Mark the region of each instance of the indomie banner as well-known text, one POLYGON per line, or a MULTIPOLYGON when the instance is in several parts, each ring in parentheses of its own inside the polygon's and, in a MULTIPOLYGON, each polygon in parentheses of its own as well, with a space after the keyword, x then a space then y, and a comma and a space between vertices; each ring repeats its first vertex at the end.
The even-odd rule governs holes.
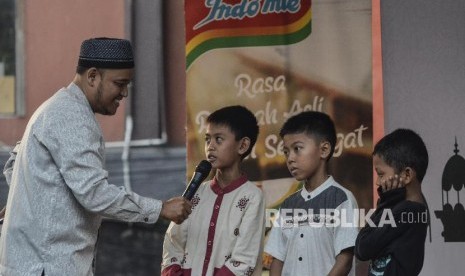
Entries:
POLYGON ((210 113, 225 106, 238 104, 246 106, 255 114, 260 126, 260 133, 252 154, 243 163, 247 177, 263 190, 268 208, 277 208, 286 197, 302 187, 288 172, 282 150, 282 142, 278 134, 282 125, 289 117, 305 110, 316 110, 329 114, 336 124, 338 141, 330 167, 331 173, 337 181, 352 191, 361 208, 372 208, 372 170, 371 153, 373 144, 372 123, 371 0, 332 1, 324 0, 313 1, 307 0, 190 0, 185 2, 186 33, 187 155, 187 171, 190 176, 200 160, 205 159, 204 149, 206 118, 210 113))

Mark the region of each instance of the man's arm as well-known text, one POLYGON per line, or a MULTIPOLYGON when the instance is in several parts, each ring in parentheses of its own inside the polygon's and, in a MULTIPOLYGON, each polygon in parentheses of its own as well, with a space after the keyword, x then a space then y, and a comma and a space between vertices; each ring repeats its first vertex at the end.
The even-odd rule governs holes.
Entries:
POLYGON ((105 169, 103 138, 99 126, 92 114, 88 114, 77 107, 71 107, 65 112, 60 110, 53 114, 55 119, 45 121, 43 127, 34 129, 34 138, 47 149, 59 171, 64 182, 71 191, 82 207, 93 213, 97 213, 105 217, 128 222, 136 222, 155 223, 161 216, 179 223, 185 219, 190 211, 190 204, 187 200, 180 198, 164 202, 151 198, 144 197, 120 187, 108 183, 108 173, 105 169))
POLYGON ((336 256, 336 261, 330 272, 329 271, 328 276, 344 276, 348 275, 352 267, 353 259, 353 248, 349 248, 344 250, 342 252, 336 256))
POLYGON ((10 157, 9 158, 5 164, 3 172, 4 176, 5 174, 6 182, 9 186, 11 182, 12 174, 13 170, 16 159, 17 154, 19 150, 20 145, 20 141, 19 141, 10 153, 10 157))
MULTIPOLYGON (((20 141, 18 141, 13 149, 10 153, 10 157, 9 158, 5 164, 3 172, 4 176, 5 176, 7 185, 10 185, 14 166, 16 159, 17 154, 20 146, 20 141)), ((3 220, 5 215, 6 209, 6 207, 2 207, 4 208, 0 211, 0 219, 2 223, 0 224, 3 224, 3 220)))
POLYGON ((270 276, 281 276, 284 262, 280 260, 273 257, 273 259, 270 266, 270 276))

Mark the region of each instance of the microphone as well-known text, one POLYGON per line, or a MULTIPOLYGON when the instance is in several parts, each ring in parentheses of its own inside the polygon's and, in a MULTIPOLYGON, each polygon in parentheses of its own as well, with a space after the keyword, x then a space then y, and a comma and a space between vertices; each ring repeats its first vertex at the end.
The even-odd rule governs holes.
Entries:
POLYGON ((188 200, 191 200, 194 195, 201 184, 206 178, 209 174, 211 169, 211 163, 206 160, 202 160, 197 166, 195 170, 195 172, 182 196, 188 200))

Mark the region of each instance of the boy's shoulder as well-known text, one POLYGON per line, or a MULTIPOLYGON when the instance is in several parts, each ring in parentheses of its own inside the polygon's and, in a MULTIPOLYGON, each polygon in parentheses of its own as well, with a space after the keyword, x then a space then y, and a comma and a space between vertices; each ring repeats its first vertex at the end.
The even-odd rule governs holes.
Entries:
POLYGON ((344 191, 345 192, 349 192, 350 194, 350 191, 337 181, 331 176, 329 176, 328 181, 329 181, 331 185, 329 185, 340 189, 344 191))
POLYGON ((283 202, 282 201, 281 207, 290 207, 296 204, 294 203, 300 201, 301 201, 302 195, 301 197, 302 189, 302 188, 300 189, 286 197, 283 202))
POLYGON ((255 184, 249 180, 247 180, 241 187, 242 189, 246 191, 247 194, 250 194, 256 196, 263 197, 263 191, 255 184))
MULTIPOLYGON (((331 176, 329 179, 313 192, 314 194, 313 200, 320 201, 324 201, 324 204, 331 202, 337 206, 343 202, 348 201, 352 202, 352 204, 356 204, 356 200, 351 191, 344 187, 333 179, 331 176)), ((290 195, 283 201, 282 206, 287 207, 291 207, 296 205, 300 205, 304 199, 302 195, 302 188, 290 195)))
POLYGON ((416 212, 420 213, 426 211, 427 209, 426 204, 418 202, 411 201, 406 199, 403 199, 394 204, 392 207, 394 213, 403 213, 407 211, 412 212, 416 212))
POLYGON ((333 181, 332 186, 333 187, 332 192, 340 194, 340 193, 344 193, 349 199, 354 200, 356 200, 355 199, 352 192, 348 189, 337 182, 335 181, 333 181))

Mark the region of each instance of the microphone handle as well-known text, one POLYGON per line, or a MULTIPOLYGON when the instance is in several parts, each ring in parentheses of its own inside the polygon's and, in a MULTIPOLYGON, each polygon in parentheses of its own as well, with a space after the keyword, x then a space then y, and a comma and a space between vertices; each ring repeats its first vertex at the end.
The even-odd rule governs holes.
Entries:
POLYGON ((202 173, 195 172, 189 184, 184 192, 182 196, 188 200, 191 200, 202 183, 202 182, 204 179, 205 178, 202 173))

